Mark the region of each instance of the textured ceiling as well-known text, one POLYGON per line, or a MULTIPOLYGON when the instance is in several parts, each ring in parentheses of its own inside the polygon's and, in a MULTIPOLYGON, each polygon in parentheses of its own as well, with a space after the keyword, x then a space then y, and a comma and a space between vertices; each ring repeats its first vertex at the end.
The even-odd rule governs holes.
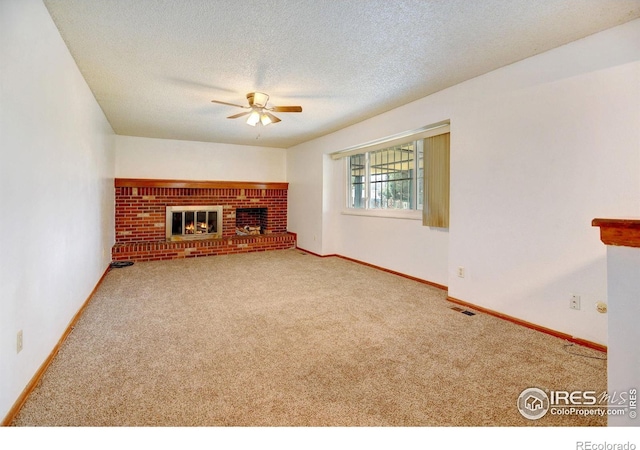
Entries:
POLYGON ((363 120, 484 73, 639 17, 640 0, 237 0, 43 0, 56 25, 116 134, 124 135, 287 148, 363 120), (247 92, 262 91, 271 96, 270 105, 302 105, 303 113, 277 113, 283 122, 266 126, 249 127, 243 119, 226 119, 243 109, 212 103, 211 99, 245 105, 247 92))

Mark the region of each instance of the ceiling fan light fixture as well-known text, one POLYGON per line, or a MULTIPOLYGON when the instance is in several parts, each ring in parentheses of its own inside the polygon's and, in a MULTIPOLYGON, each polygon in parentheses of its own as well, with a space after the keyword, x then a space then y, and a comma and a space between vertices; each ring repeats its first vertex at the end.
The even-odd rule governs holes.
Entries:
POLYGON ((260 120, 263 126, 269 125, 272 121, 270 117, 265 113, 263 112, 260 116, 260 120))
POLYGON ((264 108, 268 102, 269 96, 266 94, 258 92, 254 92, 247 95, 250 105, 255 106, 260 108, 264 108))
POLYGON ((260 123, 261 118, 261 114, 258 110, 253 110, 249 116, 246 123, 252 126, 256 126, 259 121, 260 123))
POLYGON ((251 92, 246 95, 249 106, 245 106, 218 100, 211 100, 215 103, 242 108, 246 110, 244 112, 228 116, 228 119, 235 119, 241 117, 248 116, 246 123, 255 127, 259 122, 264 126, 274 123, 278 123, 282 120, 270 112, 302 112, 302 106, 266 106, 270 96, 266 94, 258 92, 251 92))

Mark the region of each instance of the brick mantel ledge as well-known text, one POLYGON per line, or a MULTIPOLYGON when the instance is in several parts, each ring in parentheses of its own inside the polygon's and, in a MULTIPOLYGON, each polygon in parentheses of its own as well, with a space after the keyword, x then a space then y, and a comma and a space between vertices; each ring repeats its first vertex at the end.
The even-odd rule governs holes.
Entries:
POLYGON ((605 245, 622 246, 640 248, 640 219, 619 219, 597 218, 592 220, 592 226, 600 227, 600 234, 601 240, 605 245))
POLYGON ((155 179, 114 178, 115 187, 138 187, 177 188, 224 189, 288 189, 288 182, 271 182, 215 181, 179 180, 155 179))

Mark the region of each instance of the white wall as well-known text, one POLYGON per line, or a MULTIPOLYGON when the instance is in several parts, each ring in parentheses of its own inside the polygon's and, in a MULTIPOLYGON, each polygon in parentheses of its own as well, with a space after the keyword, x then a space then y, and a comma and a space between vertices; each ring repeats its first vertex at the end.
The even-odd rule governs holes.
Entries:
POLYGON ((595 301, 606 299, 606 253, 591 222, 592 218, 640 215, 640 51, 640 19, 487 74, 324 137, 297 146, 288 150, 288 176, 290 184, 289 229, 298 234, 299 246, 320 254, 337 253, 449 286, 450 296, 597 343, 607 344, 607 317, 596 312, 595 301), (419 222, 340 215, 344 200, 344 173, 341 162, 328 161, 327 154, 347 147, 447 119, 451 120, 451 225, 448 232, 424 228, 419 222), (579 312, 568 308, 570 294, 582 296, 582 308, 579 312), (455 276, 458 265, 466 268, 466 278, 455 276), (326 189, 322 198, 316 193, 320 185, 326 189))
POLYGON ((332 253, 323 250, 322 244, 323 240, 322 232, 325 227, 323 223, 323 199, 329 195, 323 191, 323 152, 321 146, 312 146, 301 145, 287 151, 287 179, 289 183, 288 200, 288 231, 299 233, 297 237, 297 246, 319 254, 332 253))
MULTIPOLYGON (((640 342, 640 330, 637 320, 640 315, 640 303, 637 296, 640 291, 640 248, 612 246, 607 246, 608 287, 609 301, 608 311, 610 331, 609 335, 608 370, 608 392, 629 393, 630 388, 640 389, 640 352, 638 352, 638 342, 640 342)), ((610 416, 607 424, 615 426, 638 426, 638 417, 632 418, 627 414, 623 416, 610 416)), ((635 412, 639 412, 637 402, 635 412)))
POLYGON ((122 136, 116 136, 116 178, 137 178, 191 180, 286 182, 286 151, 283 149, 225 144, 122 136))
POLYGON ((638 214, 640 150, 640 45, 640 20, 631 23, 609 30, 475 79, 451 90, 465 99, 452 114, 452 161, 451 240, 449 256, 449 291, 452 296, 568 334, 602 344, 607 344, 607 316, 596 312, 595 302, 607 298, 605 250, 599 241, 598 230, 590 225, 594 217, 616 217, 638 214), (570 294, 581 295, 581 311, 568 310, 570 294), (457 265, 466 267, 466 277, 462 280, 454 275, 457 265))
POLYGON ((87 298, 110 262, 110 248, 114 241, 113 200, 113 132, 76 66, 41 0, 3 0, 0 4, 0 145, 1 156, 0 177, 0 345, 0 419, 5 416, 29 381, 57 343, 72 318, 87 298), (24 349, 16 353, 16 338, 18 330, 23 330, 24 349))

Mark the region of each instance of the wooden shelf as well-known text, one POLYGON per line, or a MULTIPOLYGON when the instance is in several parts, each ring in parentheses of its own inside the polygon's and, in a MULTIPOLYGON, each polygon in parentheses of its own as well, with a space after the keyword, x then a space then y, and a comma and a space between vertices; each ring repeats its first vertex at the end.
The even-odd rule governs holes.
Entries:
POLYGON ((633 247, 640 248, 640 219, 631 218, 627 219, 619 219, 597 218, 592 220, 592 226, 600 227, 600 233, 601 241, 607 245, 633 247))

